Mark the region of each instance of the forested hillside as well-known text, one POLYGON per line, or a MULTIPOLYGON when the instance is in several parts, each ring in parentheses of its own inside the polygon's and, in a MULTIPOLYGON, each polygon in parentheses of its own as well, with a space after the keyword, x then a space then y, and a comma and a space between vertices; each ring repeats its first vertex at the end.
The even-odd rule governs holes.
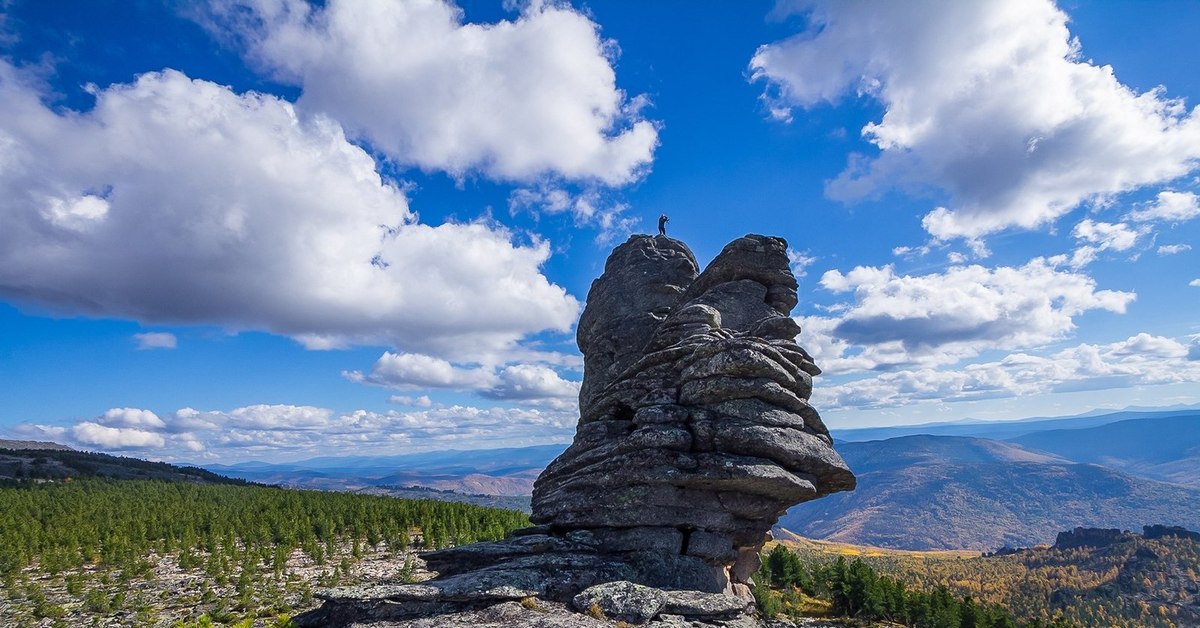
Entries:
MULTIPOLYGON (((1145 536, 1117 531, 1095 530, 1061 536, 1057 546, 1005 551, 997 554, 972 557, 943 552, 895 552, 874 548, 792 539, 783 542, 798 558, 809 580, 828 571, 839 560, 860 561, 880 576, 913 590, 933 593, 943 588, 959 600, 969 596, 978 605, 997 605, 1010 610, 1017 621, 1058 621, 1071 626, 1108 626, 1128 628, 1186 626, 1200 626, 1200 539, 1152 527, 1145 536)), ((871 585, 872 578, 861 575, 859 587, 876 588, 877 601, 863 604, 872 609, 888 596, 887 585, 871 585)))
POLYGON ((211 483, 244 484, 244 480, 230 478, 196 467, 180 466, 128 457, 115 456, 103 453, 78 451, 51 443, 39 443, 38 447, 23 449, 0 449, 0 480, 7 479, 64 480, 69 478, 98 477, 129 479, 151 479, 211 483))
POLYGON ((277 615, 311 604, 312 587, 350 581, 361 576, 411 578, 413 566, 405 561, 406 550, 499 538, 528 523, 524 514, 458 503, 281 489, 272 487, 180 482, 80 479, 61 482, 9 481, 0 486, 0 625, 30 625, 39 618, 81 625, 83 618, 112 617, 127 625, 170 625, 177 620, 202 621, 206 617, 223 621, 277 615), (367 567, 388 573, 363 573, 367 567))
POLYGON ((792 619, 820 616, 845 617, 919 628, 1029 628, 1072 626, 1069 622, 1031 618, 1017 622, 1010 610, 997 603, 979 603, 972 596, 953 592, 943 585, 927 589, 912 586, 897 578, 882 575, 860 559, 849 561, 842 555, 830 561, 805 559, 782 545, 775 545, 763 558, 762 568, 754 575, 755 585, 753 592, 761 610, 767 617, 785 616, 792 619))

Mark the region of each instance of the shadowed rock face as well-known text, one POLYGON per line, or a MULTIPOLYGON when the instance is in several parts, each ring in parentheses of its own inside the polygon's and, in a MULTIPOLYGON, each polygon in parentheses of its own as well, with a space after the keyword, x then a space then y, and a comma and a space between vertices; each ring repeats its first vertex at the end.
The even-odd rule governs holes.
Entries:
POLYGON ((669 582, 654 581, 658 574, 647 574, 647 584, 717 591, 744 580, 757 568, 757 555, 771 527, 790 505, 854 487, 856 480, 837 453, 817 411, 807 403, 818 367, 794 339, 800 328, 788 315, 797 302, 795 278, 789 270, 785 240, 749 234, 730 243, 702 273, 684 243, 666 237, 635 236, 612 252, 602 276, 593 283, 578 329, 578 344, 584 355, 585 373, 580 398, 581 417, 573 444, 542 473, 534 487, 532 520, 562 534, 612 539, 600 546, 668 565, 669 582))
MULTIPOLYGON (((678 615, 697 625, 761 625, 745 612, 752 599, 746 582, 759 565, 758 554, 772 526, 790 505, 855 487, 855 478, 835 451, 818 414, 807 402, 818 367, 794 339, 801 329, 788 315, 797 302, 796 281, 789 269, 784 240, 751 234, 730 243, 702 273, 686 245, 668 237, 634 236, 613 251, 600 278, 593 283, 577 334, 586 369, 580 395, 581 416, 573 444, 542 473, 534 487, 532 520, 537 524, 501 541, 474 544, 426 553, 422 557, 438 578, 421 583, 319 591, 325 606, 296 619, 300 625, 343 625, 359 621, 399 620, 483 608, 528 597, 573 604, 582 612, 593 604, 642 621, 657 615, 678 615)), ((416 619, 396 626, 426 626, 416 619)))

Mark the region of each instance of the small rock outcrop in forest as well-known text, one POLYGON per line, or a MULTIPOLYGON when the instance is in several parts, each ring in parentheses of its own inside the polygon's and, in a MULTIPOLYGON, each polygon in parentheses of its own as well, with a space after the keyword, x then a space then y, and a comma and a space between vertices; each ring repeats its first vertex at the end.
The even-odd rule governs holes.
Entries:
POLYGON ((786 242, 779 238, 749 234, 730 243, 702 272, 688 246, 669 237, 636 235, 612 251, 602 276, 593 283, 576 333, 585 368, 580 398, 580 418, 573 444, 540 475, 534 487, 531 520, 536 524, 502 541, 475 544, 427 553, 422 557, 440 577, 427 583, 328 591, 326 605, 310 618, 330 623, 416 616, 475 608, 529 597, 618 615, 643 624, 660 615, 699 621, 743 616, 752 599, 747 586, 771 527, 791 505, 855 487, 855 478, 837 453, 817 411, 808 404, 813 376, 821 373, 807 352, 794 341, 801 329, 788 315, 797 302, 796 281, 789 268, 786 242))

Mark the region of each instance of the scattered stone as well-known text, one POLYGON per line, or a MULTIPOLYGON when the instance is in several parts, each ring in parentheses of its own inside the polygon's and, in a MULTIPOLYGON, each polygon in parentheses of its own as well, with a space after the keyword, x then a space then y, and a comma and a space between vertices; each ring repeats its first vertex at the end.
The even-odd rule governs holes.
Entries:
POLYGON ((584 590, 573 598, 573 607, 581 613, 597 614, 605 618, 637 624, 644 624, 659 613, 666 601, 666 595, 661 590, 625 581, 619 581, 596 585, 584 590))

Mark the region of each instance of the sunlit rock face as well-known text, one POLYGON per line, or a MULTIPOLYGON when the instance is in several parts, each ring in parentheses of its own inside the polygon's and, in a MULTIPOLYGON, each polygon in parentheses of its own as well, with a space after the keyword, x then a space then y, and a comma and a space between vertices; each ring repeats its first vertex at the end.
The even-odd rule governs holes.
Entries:
POLYGON ((580 399, 581 416, 573 444, 544 471, 534 486, 532 520, 555 535, 592 541, 601 553, 624 555, 645 584, 710 591, 737 590, 758 566, 757 556, 771 527, 791 505, 855 487, 855 478, 838 455, 817 411, 808 404, 813 376, 821 373, 807 352, 794 341, 801 328, 788 315, 797 302, 797 283, 789 268, 784 239, 750 234, 731 242, 702 273, 686 244, 670 238, 638 235, 612 251, 603 275, 592 285, 576 337, 586 365, 580 399))
MULTIPOLYGON (((521 612, 515 601, 537 597, 589 613, 595 607, 640 621, 670 616, 691 626, 766 626, 752 615, 753 598, 747 584, 769 530, 790 505, 854 487, 855 479, 835 450, 817 412, 807 402, 818 367, 794 339, 801 330, 788 314, 798 301, 783 239, 751 235, 732 241, 702 273, 689 249, 676 239, 638 235, 615 249, 592 288, 577 333, 586 368, 580 396, 581 417, 573 444, 544 471, 534 486, 532 527, 516 531, 509 538, 423 553, 422 558, 438 577, 419 583, 319 590, 324 606, 296 618, 300 626, 329 626, 388 620, 396 626, 461 625, 552 625, 543 614, 531 622, 507 616, 501 624, 487 623, 496 612, 521 612)), ((591 625, 586 615, 565 611, 562 625, 591 625)))

